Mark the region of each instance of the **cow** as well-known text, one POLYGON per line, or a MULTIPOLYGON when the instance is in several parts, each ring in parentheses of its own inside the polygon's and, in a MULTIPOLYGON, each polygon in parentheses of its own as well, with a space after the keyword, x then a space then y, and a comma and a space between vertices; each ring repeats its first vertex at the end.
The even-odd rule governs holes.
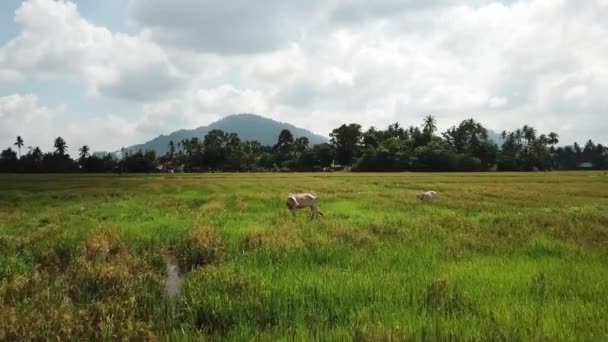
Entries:
POLYGON ((432 201, 436 199, 438 195, 437 194, 435 191, 426 191, 416 195, 417 199, 421 200, 422 201, 432 201))
POLYGON ((316 218, 317 219, 324 214, 318 210, 318 196, 313 193, 290 193, 287 198, 286 204, 288 208, 291 212, 294 218, 296 217, 296 210, 308 207, 311 209, 311 220, 316 218))

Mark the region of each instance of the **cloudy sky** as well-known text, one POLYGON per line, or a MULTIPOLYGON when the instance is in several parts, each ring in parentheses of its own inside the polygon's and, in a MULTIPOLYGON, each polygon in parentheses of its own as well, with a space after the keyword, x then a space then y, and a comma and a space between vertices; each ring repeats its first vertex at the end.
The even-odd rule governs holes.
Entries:
POLYGON ((326 135, 341 123, 354 122, 382 127, 398 120, 402 125, 419 124, 423 115, 434 114, 442 130, 470 116, 498 131, 531 124, 543 132, 558 131, 564 144, 589 138, 608 144, 608 0, 315 0, 299 1, 134 0, 74 1, 52 0, 1 0, 0 5, 0 148, 6 148, 19 133, 28 145, 50 149, 53 136, 63 135, 72 151, 86 143, 96 150, 114 150, 181 128, 195 128, 232 113, 254 112, 326 135))

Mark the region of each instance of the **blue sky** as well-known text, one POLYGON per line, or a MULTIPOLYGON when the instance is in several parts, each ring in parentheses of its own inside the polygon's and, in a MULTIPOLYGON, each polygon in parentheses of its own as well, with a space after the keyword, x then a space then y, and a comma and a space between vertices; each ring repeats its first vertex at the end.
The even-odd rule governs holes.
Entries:
MULTIPOLYGON (((101 1, 85 0, 83 1, 74 1, 77 5, 80 13, 94 24, 108 28, 115 32, 120 32, 131 33, 135 32, 134 25, 129 25, 128 10, 128 0, 107 0, 101 1)), ((14 13, 24 0, 3 0, 0 4, 0 42, 4 43, 8 41, 19 33, 19 28, 14 22, 14 13)))
POLYGON ((177 129, 198 127, 231 113, 254 112, 326 135, 341 123, 354 122, 382 127, 398 120, 402 125, 419 124, 423 115, 434 114, 442 130, 472 116, 493 130, 514 129, 528 123, 542 132, 558 131, 562 144, 591 139, 607 144, 608 82, 608 23, 608 1, 523 0, 517 1, 467 0, 347 0, 292 2, 273 0, 257 3, 245 0, 218 1, 108 0, 104 1, 2 0, 0 8, 0 147, 10 146, 18 133, 31 145, 49 149, 53 136, 65 136, 71 151, 86 143, 96 150, 115 150, 177 129))

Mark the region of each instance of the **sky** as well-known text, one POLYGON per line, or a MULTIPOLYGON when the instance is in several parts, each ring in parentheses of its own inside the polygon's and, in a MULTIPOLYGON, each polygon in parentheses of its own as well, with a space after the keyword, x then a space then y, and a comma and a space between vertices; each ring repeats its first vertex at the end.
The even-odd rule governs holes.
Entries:
POLYGON ((178 129, 200 127, 232 113, 256 113, 328 136, 333 128, 351 122, 382 128, 394 122, 419 125, 425 115, 435 115, 440 131, 471 117, 498 132, 532 124, 540 133, 558 132, 562 145, 590 139, 606 144, 608 139, 608 0, 372 0, 251 1, 247 0, 106 0, 102 1, 26 0, 1 0, 0 5, 0 148, 11 146, 19 134, 27 145, 51 150, 53 137, 64 136, 73 155, 79 146, 89 145, 93 151, 114 151, 178 129))

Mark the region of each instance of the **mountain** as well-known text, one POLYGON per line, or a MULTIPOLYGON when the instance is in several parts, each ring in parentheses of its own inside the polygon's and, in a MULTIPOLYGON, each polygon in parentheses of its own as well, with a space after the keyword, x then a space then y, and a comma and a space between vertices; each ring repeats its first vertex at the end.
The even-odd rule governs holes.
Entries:
POLYGON ((500 134, 490 129, 488 129, 488 137, 493 141, 500 147, 502 145, 503 141, 503 140, 500 134))
POLYGON ((197 137, 202 140, 207 133, 214 129, 218 129, 228 133, 237 133, 242 141, 251 140, 255 140, 260 142, 261 144, 270 146, 276 144, 278 137, 282 129, 288 129, 293 134, 294 138, 303 137, 307 137, 311 145, 328 142, 328 138, 316 134, 304 129, 296 127, 290 124, 280 122, 254 114, 233 114, 208 125, 193 129, 184 129, 176 131, 168 135, 161 135, 145 143, 128 147, 127 149, 131 151, 144 150, 154 150, 159 154, 165 154, 168 150, 168 145, 171 140, 176 144, 182 140, 197 137))

